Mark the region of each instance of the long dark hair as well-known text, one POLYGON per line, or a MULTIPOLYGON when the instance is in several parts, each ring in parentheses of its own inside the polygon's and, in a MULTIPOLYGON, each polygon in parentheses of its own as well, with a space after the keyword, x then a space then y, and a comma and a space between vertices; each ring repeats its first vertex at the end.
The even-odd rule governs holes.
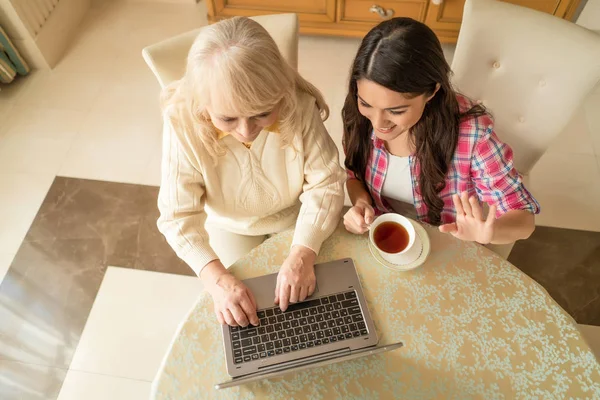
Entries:
POLYGON ((344 127, 343 143, 346 156, 345 166, 364 184, 366 170, 373 145, 371 138, 372 127, 370 121, 359 112, 357 101, 357 80, 367 79, 394 91, 414 96, 423 95, 431 96, 439 83, 439 89, 433 98, 426 104, 422 117, 410 131, 410 139, 416 148, 416 158, 420 164, 421 172, 418 179, 421 194, 428 210, 427 215, 428 222, 439 226, 441 219, 440 215, 444 204, 438 194, 446 185, 445 179, 457 145, 459 133, 459 121, 466 115, 478 115, 486 112, 482 106, 475 106, 465 113, 460 113, 458 100, 450 82, 451 70, 444 56, 439 40, 429 27, 410 18, 395 18, 381 23, 370 31, 363 39, 352 66, 348 92, 342 112, 344 127))

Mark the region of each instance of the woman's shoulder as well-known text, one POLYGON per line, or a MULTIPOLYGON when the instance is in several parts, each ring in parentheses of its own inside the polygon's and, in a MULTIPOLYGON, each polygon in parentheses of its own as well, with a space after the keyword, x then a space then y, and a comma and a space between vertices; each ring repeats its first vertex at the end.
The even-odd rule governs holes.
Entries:
POLYGON ((478 104, 466 96, 461 94, 457 94, 457 98, 459 105, 459 109, 462 116, 459 123, 459 142, 468 142, 473 144, 483 138, 488 137, 491 135, 494 129, 494 123, 493 118, 487 110, 483 109, 482 111, 470 113, 468 112, 478 105, 478 104))

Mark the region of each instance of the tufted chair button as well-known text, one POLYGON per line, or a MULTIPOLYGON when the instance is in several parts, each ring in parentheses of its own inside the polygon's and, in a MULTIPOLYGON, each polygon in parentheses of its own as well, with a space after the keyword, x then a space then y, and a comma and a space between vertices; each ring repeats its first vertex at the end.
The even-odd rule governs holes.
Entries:
POLYGON ((500 68, 500 63, 497 61, 493 63, 493 68, 498 69, 500 68))
POLYGON ((520 124, 521 123, 525 122, 525 117, 521 116, 520 116, 518 120, 519 120, 520 124))

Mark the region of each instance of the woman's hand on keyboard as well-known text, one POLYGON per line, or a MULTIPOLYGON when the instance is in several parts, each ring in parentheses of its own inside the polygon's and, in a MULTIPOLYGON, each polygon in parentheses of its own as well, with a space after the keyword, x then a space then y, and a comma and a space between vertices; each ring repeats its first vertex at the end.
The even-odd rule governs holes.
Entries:
POLYGON ((208 276, 205 279, 204 270, 202 278, 207 291, 211 294, 214 304, 214 309, 219 323, 234 326, 247 326, 249 323, 258 327, 259 323, 256 301, 251 291, 239 280, 227 271, 224 267, 221 269, 215 267, 215 272, 207 271, 208 276))
POLYGON ((290 303, 296 303, 304 300, 314 292, 316 284, 316 279, 314 271, 314 265, 316 258, 316 254, 313 250, 300 245, 293 247, 290 253, 284 262, 278 274, 274 302, 279 305, 282 311, 285 311, 290 303))

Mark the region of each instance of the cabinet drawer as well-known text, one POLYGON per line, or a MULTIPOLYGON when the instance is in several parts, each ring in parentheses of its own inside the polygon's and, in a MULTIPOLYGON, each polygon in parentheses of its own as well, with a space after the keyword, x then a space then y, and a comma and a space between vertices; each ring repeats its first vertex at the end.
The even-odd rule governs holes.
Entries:
POLYGON ((362 22, 372 24, 394 17, 409 17, 419 21, 423 21, 425 15, 427 2, 418 0, 412 1, 408 0, 402 1, 358 0, 338 0, 339 11, 338 16, 340 22, 362 22), (376 7, 385 14, 383 15, 376 11, 376 7))
POLYGON ((232 8, 252 9, 257 10, 263 10, 271 12, 292 13, 326 14, 328 6, 328 0, 279 0, 275 1, 271 0, 221 0, 216 3, 222 3, 223 7, 232 8))

